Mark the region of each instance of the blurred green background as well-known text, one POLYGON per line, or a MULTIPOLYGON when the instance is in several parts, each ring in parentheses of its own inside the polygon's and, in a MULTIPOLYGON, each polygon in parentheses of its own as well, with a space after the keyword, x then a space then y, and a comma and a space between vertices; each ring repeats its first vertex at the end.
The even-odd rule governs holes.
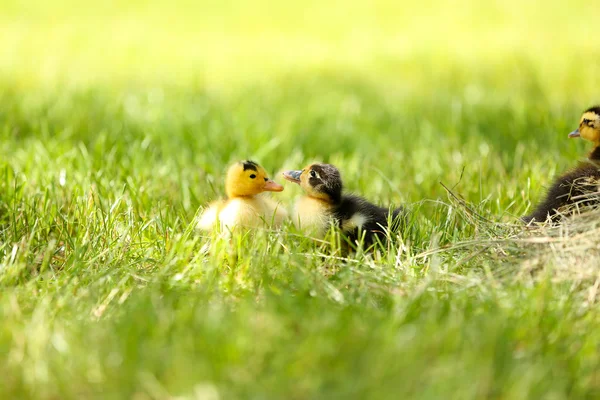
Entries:
MULTIPOLYGON (((515 223, 542 195, 551 178, 585 156, 585 142, 566 139, 584 109, 598 101, 600 42, 595 39, 600 4, 589 1, 266 1, 25 1, 3 0, 0 5, 0 326, 0 394, 7 398, 391 398, 594 398, 598 396, 598 317, 594 291, 581 281, 519 272, 564 264, 491 244, 502 231, 495 222, 515 223), (248 158, 258 160, 278 181, 280 171, 320 160, 338 165, 348 189, 381 204, 405 204, 411 212, 411 225, 388 253, 376 256, 357 254, 349 260, 334 259, 290 231, 244 237, 232 245, 238 252, 237 260, 204 251, 210 240, 193 231, 195 214, 210 201, 223 196, 223 173, 230 162, 248 158), (441 181, 485 219, 474 220, 446 194, 441 181), (474 239, 492 247, 443 248, 474 239)), ((289 184, 277 198, 289 205, 300 192, 289 184)), ((550 241, 545 254, 561 254, 550 241)))
MULTIPOLYGON (((383 191, 382 198, 414 201, 440 195, 439 180, 454 185, 464 169, 469 182, 486 180, 485 189, 461 188, 468 199, 477 200, 491 196, 502 204, 492 211, 500 215, 512 201, 520 202, 508 211, 519 215, 528 205, 529 177, 536 190, 565 163, 581 154, 585 145, 564 140, 566 133, 576 124, 579 111, 593 103, 598 80, 593 27, 600 6, 587 2, 469 2, 273 2, 251 1, 211 2, 107 2, 99 6, 75 2, 3 2, 0 24, 0 72, 6 120, 21 119, 29 129, 18 129, 21 136, 51 135, 64 146, 102 141, 126 142, 129 147, 144 143, 144 161, 202 167, 205 171, 221 173, 221 164, 253 155, 272 170, 290 166, 283 164, 325 159, 344 163, 352 157, 357 165, 341 165, 351 174, 347 184, 353 189, 383 191), (360 164, 365 175, 376 175, 376 168, 391 180, 393 188, 369 188, 353 170, 360 164), (530 154, 538 163, 523 163, 530 154), (42 113, 41 121, 32 115, 42 113)), ((12 143, 3 141, 6 153, 12 153, 12 143)), ((216 194, 199 187, 201 197, 216 194)))

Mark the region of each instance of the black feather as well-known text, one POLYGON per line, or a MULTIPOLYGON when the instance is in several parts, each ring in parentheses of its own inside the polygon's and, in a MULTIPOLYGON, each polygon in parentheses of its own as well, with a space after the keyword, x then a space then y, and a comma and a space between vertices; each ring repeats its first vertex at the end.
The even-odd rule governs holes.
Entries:
POLYGON ((356 243, 364 234, 364 243, 365 247, 369 247, 377 241, 385 242, 386 238, 386 230, 393 232, 401 229, 403 211, 401 208, 393 210, 391 214, 389 209, 372 204, 365 199, 361 197, 353 195, 344 195, 338 203, 333 206, 332 211, 332 216, 336 223, 340 228, 356 214, 362 215, 366 218, 366 222, 359 228, 354 228, 350 231, 344 232, 348 238, 352 243, 356 243), (391 220, 392 225, 388 226, 391 220))
MULTIPOLYGON (((557 216, 557 212, 560 208, 577 203, 583 206, 598 204, 599 198, 590 198, 585 201, 585 197, 597 192, 597 185, 600 181, 600 166, 591 162, 583 163, 575 169, 557 178, 549 190, 543 202, 539 204, 534 212, 527 216, 523 217, 523 220, 528 223, 532 221, 543 222, 549 217, 554 221, 557 216), (589 183, 596 183, 591 185, 589 183)), ((592 153, 595 154, 597 149, 592 153)))
POLYGON ((243 162, 243 171, 250 170, 257 171, 258 164, 252 161, 248 160, 243 162))
POLYGON ((600 105, 596 105, 587 109, 584 113, 584 114, 588 112, 592 112, 598 115, 600 115, 600 105))
POLYGON ((341 176, 338 169, 334 166, 329 164, 315 164, 310 167, 323 178, 309 177, 309 185, 327 195, 332 203, 336 204, 340 202, 342 197, 343 186, 341 176))

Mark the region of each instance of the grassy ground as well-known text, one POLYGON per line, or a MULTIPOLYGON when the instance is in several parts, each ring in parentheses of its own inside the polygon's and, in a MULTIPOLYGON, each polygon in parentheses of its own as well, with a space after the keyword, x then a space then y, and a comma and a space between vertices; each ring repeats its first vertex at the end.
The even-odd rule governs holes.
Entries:
MULTIPOLYGON (((597 303, 600 228, 595 214, 556 229, 526 232, 517 221, 540 197, 553 176, 585 156, 586 144, 566 139, 584 109, 598 100, 600 42, 592 40, 600 6, 588 1, 425 2, 417 4, 379 1, 231 2, 108 2, 92 7, 74 1, 25 3, 9 0, 0 5, 0 320, 0 398, 133 398, 137 399, 326 398, 594 398, 600 396, 600 314, 597 303), (273 174, 320 159, 340 167, 348 189, 381 203, 405 204, 411 212, 410 225, 386 252, 339 260, 290 229, 235 238, 238 259, 227 258, 227 249, 217 246, 206 253, 208 239, 193 231, 197 210, 223 193, 223 173, 229 162, 247 157, 259 161, 273 174)), ((300 192, 288 183, 278 198, 289 204, 300 192)))

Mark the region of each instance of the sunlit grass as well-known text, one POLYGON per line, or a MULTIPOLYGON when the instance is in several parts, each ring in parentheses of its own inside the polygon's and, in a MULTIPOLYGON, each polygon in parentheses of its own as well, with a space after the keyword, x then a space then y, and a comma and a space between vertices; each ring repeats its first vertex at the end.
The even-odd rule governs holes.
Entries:
MULTIPOLYGON (((33 2, 4 1, 0 7, 0 211, 0 393, 3 398, 389 398, 593 398, 598 396, 597 214, 581 217, 562 228, 527 231, 518 223, 554 177, 584 156, 587 144, 566 139, 583 109, 598 101, 598 42, 592 39, 600 7, 590 2, 321 2, 105 2, 93 5, 73 1, 33 2), (341 258, 336 249, 303 237, 295 228, 247 233, 225 242, 193 230, 198 210, 223 194, 223 174, 230 162, 250 158, 260 162, 277 181, 281 171, 319 160, 336 164, 348 189, 380 204, 404 205, 410 213, 407 226, 387 250, 341 258)), ((288 184, 278 199, 291 206, 300 189, 288 184)))

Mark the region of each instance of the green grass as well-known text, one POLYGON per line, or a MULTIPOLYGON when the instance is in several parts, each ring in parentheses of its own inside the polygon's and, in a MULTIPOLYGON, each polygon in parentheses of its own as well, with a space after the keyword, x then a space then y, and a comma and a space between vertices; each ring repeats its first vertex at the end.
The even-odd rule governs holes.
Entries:
MULTIPOLYGON (((526 232, 517 219, 531 209, 553 177, 585 156, 586 143, 566 140, 583 109, 598 101, 600 44, 593 40, 600 7, 590 2, 434 2, 419 4, 391 2, 227 2, 107 2, 90 8, 74 1, 25 3, 9 0, 0 5, 0 330, 0 398, 133 398, 138 399, 327 398, 388 399, 407 398, 597 398, 600 394, 600 316, 596 295, 600 245, 596 214, 562 228, 526 232), (358 253, 343 261, 291 229, 237 236, 230 245, 216 244, 193 229, 198 210, 223 194, 223 174, 230 162, 247 158, 256 159, 281 182, 279 172, 317 160, 337 164, 349 189, 381 204, 405 205, 410 211, 409 225, 387 250, 374 255, 358 253)), ((300 192, 288 183, 278 198, 289 205, 300 192)))

